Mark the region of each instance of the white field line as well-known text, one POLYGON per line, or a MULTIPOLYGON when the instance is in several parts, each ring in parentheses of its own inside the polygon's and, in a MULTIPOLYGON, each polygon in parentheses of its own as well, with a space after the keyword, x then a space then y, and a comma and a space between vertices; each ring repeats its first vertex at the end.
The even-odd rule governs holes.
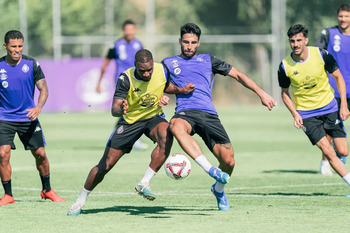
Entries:
MULTIPOLYGON (((264 186, 246 187, 242 187, 230 188, 226 189, 226 195, 232 197, 274 197, 293 198, 304 197, 306 196, 296 194, 294 195, 272 194, 238 194, 240 193, 235 194, 227 193, 227 191, 242 190, 272 189, 281 188, 297 188, 314 187, 331 186, 335 186, 344 185, 344 183, 321 183, 319 184, 310 184, 290 185, 264 186)), ((211 196, 212 194, 206 190, 195 190, 203 193, 194 193, 188 192, 184 193, 178 192, 156 192, 156 195, 161 196, 211 196)), ((97 191, 93 191, 93 196, 121 196, 134 195, 134 192, 113 192, 97 191)), ((77 197, 79 194, 79 190, 55 190, 59 193, 66 193, 69 195, 60 195, 66 198, 71 197, 77 197)), ((33 191, 39 193, 42 189, 38 188, 12 187, 13 190, 29 191, 33 191)), ((36 199, 40 197, 39 195, 37 196, 27 196, 17 197, 14 199, 36 199)), ((339 198, 343 198, 343 196, 323 196, 317 195, 313 196, 311 195, 307 197, 339 198)))

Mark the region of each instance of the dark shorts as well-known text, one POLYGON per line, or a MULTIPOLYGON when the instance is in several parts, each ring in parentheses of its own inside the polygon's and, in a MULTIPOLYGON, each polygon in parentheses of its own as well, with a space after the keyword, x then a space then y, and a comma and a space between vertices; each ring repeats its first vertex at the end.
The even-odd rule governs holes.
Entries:
MULTIPOLYGON (((340 105, 341 101, 340 98, 335 98, 337 102, 338 106, 338 111, 340 109, 340 105)), ((350 98, 347 98, 347 103, 349 111, 350 109, 350 98)))
POLYGON ((328 135, 332 137, 333 138, 341 138, 346 137, 346 134, 343 123, 339 116, 339 112, 334 112, 332 113, 303 119, 303 129, 313 145, 314 145, 321 139, 325 136, 328 135))
POLYGON ((166 119, 162 117, 154 117, 152 118, 138 121, 132 124, 127 123, 124 119, 120 119, 115 129, 111 135, 107 143, 107 146, 118 150, 122 150, 126 153, 130 153, 135 142, 144 134, 152 140, 150 137, 150 132, 159 124, 163 122, 168 123, 166 119))
POLYGON ((198 134, 203 140, 211 152, 215 144, 222 144, 231 143, 229 138, 218 116, 218 115, 198 110, 186 110, 175 114, 172 118, 180 118, 185 120, 192 126, 192 130, 191 135, 198 134))
POLYGON ((39 121, 24 122, 20 122, 0 121, 0 146, 5 145, 11 145, 11 149, 16 149, 15 145, 13 141, 16 133, 17 133, 20 139, 24 146, 25 150, 34 150, 40 147, 44 147, 46 144, 42 129, 39 121))

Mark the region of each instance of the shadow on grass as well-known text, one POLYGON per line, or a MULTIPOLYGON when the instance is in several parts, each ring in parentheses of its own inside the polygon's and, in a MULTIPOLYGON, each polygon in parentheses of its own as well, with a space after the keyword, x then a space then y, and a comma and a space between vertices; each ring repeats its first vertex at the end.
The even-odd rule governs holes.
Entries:
POLYGON ((150 218, 170 218, 172 214, 177 215, 178 215, 180 211, 182 215, 190 215, 211 216, 210 214, 206 214, 202 212, 205 211, 216 211, 216 209, 191 209, 182 207, 177 208, 173 207, 172 208, 161 206, 153 206, 149 207, 141 206, 115 206, 111 207, 96 209, 90 209, 84 210, 83 209, 82 214, 94 214, 106 212, 117 212, 126 213, 130 215, 141 215, 139 216, 145 215, 145 217, 150 218))
POLYGON ((268 171, 263 171, 263 173, 292 173, 307 174, 317 174, 320 172, 313 170, 266 170, 268 171))
POLYGON ((333 196, 335 195, 330 195, 327 193, 288 193, 280 192, 276 192, 274 193, 237 193, 239 194, 235 193, 236 194, 231 193, 235 196, 248 196, 246 195, 255 196, 293 196, 304 197, 321 196, 333 196))

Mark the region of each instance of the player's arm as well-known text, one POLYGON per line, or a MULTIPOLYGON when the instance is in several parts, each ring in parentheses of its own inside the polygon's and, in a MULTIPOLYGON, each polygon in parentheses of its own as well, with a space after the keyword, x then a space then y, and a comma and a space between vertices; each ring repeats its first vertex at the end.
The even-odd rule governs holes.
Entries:
POLYGON ((334 77, 337 84, 337 88, 339 92, 341 101, 339 112, 342 120, 346 120, 349 116, 350 113, 348 107, 347 103, 346 90, 346 85, 343 77, 340 71, 337 63, 332 55, 322 48, 320 51, 322 52, 324 63, 325 61, 325 69, 334 77))
POLYGON ((235 79, 245 87, 251 90, 257 94, 260 98, 263 105, 264 105, 270 110, 276 105, 276 101, 269 95, 264 91, 251 79, 246 75, 234 67, 233 66, 227 75, 235 79))
POLYGON ((185 86, 186 87, 181 88, 177 86, 173 83, 170 80, 169 83, 164 92, 170 94, 188 94, 192 93, 195 89, 195 85, 190 82, 185 86))
POLYGON ((107 68, 112 58, 113 59, 115 56, 115 48, 110 48, 104 60, 104 62, 102 66, 100 75, 96 89, 96 90, 99 94, 101 91, 101 82, 107 68))
POLYGON ((116 88, 114 95, 111 111, 112 116, 117 117, 124 115, 128 114, 127 113, 128 107, 129 109, 128 103, 126 100, 130 87, 130 82, 127 76, 123 74, 121 74, 117 81, 116 88))
POLYGON ((39 91, 38 104, 33 108, 25 110, 28 112, 27 115, 28 118, 33 121, 36 120, 47 100, 48 96, 48 87, 43 73, 39 64, 34 59, 33 64, 33 76, 35 84, 37 87, 39 91))

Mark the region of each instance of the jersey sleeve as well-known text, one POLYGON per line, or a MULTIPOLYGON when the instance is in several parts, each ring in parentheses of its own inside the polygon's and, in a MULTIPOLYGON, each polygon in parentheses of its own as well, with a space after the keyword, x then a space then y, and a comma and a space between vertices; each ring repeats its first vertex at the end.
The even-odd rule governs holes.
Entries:
POLYGON ((45 76, 41 68, 39 63, 35 60, 33 60, 33 75, 34 83, 35 83, 40 80, 45 78, 45 76))
POLYGON ((110 47, 106 55, 106 58, 111 60, 112 59, 116 59, 116 56, 115 47, 111 47, 111 49, 110 47))
POLYGON ((289 77, 287 77, 282 61, 279 66, 278 73, 278 78, 279 86, 282 88, 289 88, 291 82, 289 77))
POLYGON ((221 60, 212 55, 210 55, 211 60, 212 68, 213 73, 216 74, 218 73, 225 76, 229 73, 232 67, 233 66, 229 64, 224 61, 221 60))
POLYGON ((329 40, 329 30, 327 29, 323 29, 320 36, 318 38, 315 43, 315 46, 320 48, 327 49, 328 44, 329 40))
POLYGON ((319 48, 322 55, 323 59, 325 63, 325 70, 331 74, 332 73, 338 69, 339 69, 339 67, 335 59, 334 58, 327 50, 319 48))
POLYGON ((113 99, 124 99, 126 98, 130 88, 130 82, 127 76, 123 73, 119 76, 119 77, 117 81, 116 88, 113 99))

